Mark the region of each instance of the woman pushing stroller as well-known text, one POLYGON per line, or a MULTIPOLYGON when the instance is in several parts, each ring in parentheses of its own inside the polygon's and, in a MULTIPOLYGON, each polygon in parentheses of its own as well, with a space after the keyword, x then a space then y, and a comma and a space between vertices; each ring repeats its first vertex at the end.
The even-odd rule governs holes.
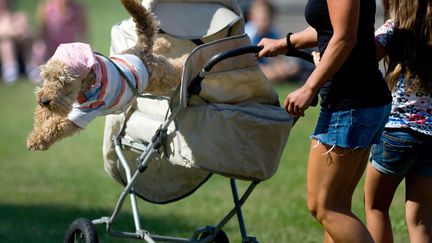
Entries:
POLYGON ((324 228, 324 242, 373 242, 372 236, 362 222, 351 210, 352 195, 365 169, 371 145, 378 143, 390 111, 391 95, 380 72, 375 55, 374 28, 376 5, 374 0, 361 1, 357 0, 340 1, 334 0, 308 0, 305 11, 305 17, 310 26, 301 32, 290 33, 284 38, 276 40, 272 39, 263 39, 258 45, 264 47, 257 57, 275 56, 299 49, 318 47, 320 54, 320 62, 301 88, 287 95, 284 104, 286 111, 296 116, 302 116, 319 91, 322 100, 320 114, 312 138, 307 171, 307 183, 308 207, 311 213, 324 228))

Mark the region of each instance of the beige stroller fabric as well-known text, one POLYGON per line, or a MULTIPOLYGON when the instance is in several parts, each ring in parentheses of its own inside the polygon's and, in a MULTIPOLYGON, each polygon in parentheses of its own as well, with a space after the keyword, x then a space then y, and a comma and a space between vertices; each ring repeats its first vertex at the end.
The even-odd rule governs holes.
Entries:
MULTIPOLYGON (((212 173, 201 169, 181 166, 172 163, 167 155, 173 153, 170 144, 177 143, 178 139, 176 136, 177 132, 174 123, 168 128, 168 137, 166 146, 161 154, 149 161, 147 169, 138 177, 134 190, 137 195, 148 201, 156 203, 168 203, 179 199, 190 194, 202 184, 212 173)), ((166 112, 168 108, 167 100, 147 99, 139 98, 137 102, 132 106, 128 112, 120 115, 112 115, 106 119, 104 139, 104 158, 105 170, 115 179, 122 184, 126 184, 126 175, 123 167, 118 159, 113 147, 113 143, 110 138, 121 131, 124 125, 124 137, 129 142, 124 142, 125 145, 134 145, 133 143, 140 144, 144 142, 149 142, 165 118, 166 112)), ((136 160, 141 154, 143 150, 137 150, 129 146, 124 146, 123 151, 131 171, 136 171, 137 165, 136 160)))
MULTIPOLYGON (((138 149, 133 145, 145 144, 149 142, 172 109, 178 107, 182 108, 168 128, 166 141, 160 154, 149 161, 147 170, 142 173, 134 187, 135 193, 150 202, 159 203, 168 203, 182 198, 193 192, 214 172, 228 177, 249 180, 266 180, 275 174, 294 119, 278 106, 278 96, 255 62, 252 54, 243 55, 225 60, 216 65, 204 80, 200 94, 188 98, 187 89, 189 83, 201 70, 209 58, 223 51, 251 45, 249 38, 244 34, 215 40, 192 49, 190 40, 180 39, 165 35, 178 44, 167 56, 175 56, 183 51, 191 53, 186 62, 179 93, 174 96, 171 104, 166 100, 158 98, 138 98, 128 112, 118 115, 110 115, 106 119, 103 150, 105 169, 116 180, 125 184, 125 172, 118 159, 113 147, 112 136, 119 134, 124 137, 123 143, 124 153, 133 172, 136 167, 136 159, 145 147, 138 149)), ((127 49, 133 42, 123 29, 126 25, 119 24, 112 28, 112 51, 127 49)), ((233 1, 219 1, 228 3, 233 1)))
MULTIPOLYGON (((142 4, 155 14, 161 26, 165 26, 167 30, 162 27, 158 36, 165 38, 172 44, 168 52, 160 53, 165 56, 175 58, 191 52, 199 42, 204 43, 230 36, 244 33, 244 22, 242 12, 235 0, 143 0, 142 4), (179 12, 176 14, 185 14, 184 18, 177 19, 173 22, 179 30, 196 30, 198 34, 191 35, 200 41, 193 40, 184 32, 169 33, 171 22, 170 12, 179 12), (203 19, 195 18, 200 10, 205 11, 206 15, 203 19), (195 24, 191 26, 190 19, 195 19, 195 24), (213 26, 206 31, 202 26, 213 26), (188 8, 188 12, 184 11, 181 4, 188 8), (203 3, 207 4, 204 10, 202 8, 203 3), (176 4, 175 8, 169 4, 176 4), (232 13, 237 14, 235 18, 232 13), (229 19, 224 19, 226 15, 229 19)), ((138 179, 136 190, 137 194, 147 200, 157 203, 165 203, 179 199, 191 193, 197 188, 212 174, 208 171, 174 165, 165 157, 155 158, 156 163, 150 163, 149 168, 138 179), (172 178, 176 178, 174 183, 172 178)), ((112 137, 118 134, 129 119, 123 114, 106 116, 103 147, 104 166, 107 173, 120 183, 126 184, 126 176, 114 150, 112 137)), ((111 28, 111 43, 110 54, 117 54, 135 45, 137 38, 135 30, 135 23, 130 18, 120 22, 111 28)), ((139 98, 131 108, 128 114, 140 115, 137 107, 156 107, 149 112, 150 120, 159 125, 163 122, 163 114, 154 114, 155 110, 164 114, 169 109, 166 101, 143 99, 139 98), (146 102, 156 102, 155 106, 146 102)), ((136 167, 135 158, 141 153, 125 147, 127 159, 132 170, 136 167)), ((150 137, 157 130, 146 128, 136 129, 140 131, 149 131, 150 137)), ((150 124, 150 121, 143 121, 143 124, 150 124)), ((136 132, 129 129, 132 134, 136 132)))
MULTIPOLYGON (((169 57, 177 57, 184 53, 188 53, 197 45, 189 40, 196 39, 204 43, 230 36, 237 35, 244 33, 244 24, 243 15, 241 9, 234 0, 144 0, 142 3, 147 9, 153 12, 156 18, 160 23, 160 28, 162 32, 160 36, 168 39, 172 44, 172 48, 169 52, 163 54, 169 57)), ((126 47, 130 47, 134 45, 137 38, 135 30, 135 24, 130 17, 113 26, 111 34, 112 43, 111 48, 111 53, 118 53, 126 47)))
POLYGON ((200 4, 181 2, 170 2, 168 3, 164 2, 159 4, 154 8, 154 12, 157 17, 164 20, 161 24, 161 28, 164 32, 169 34, 178 38, 197 39, 214 35, 227 27, 232 26, 242 18, 232 11, 218 4, 212 3, 200 3, 200 4), (181 23, 177 23, 180 19, 181 23), (174 10, 181 10, 179 11, 172 11, 174 10))
MULTIPOLYGON (((253 54, 248 54, 226 59, 214 66, 206 76, 202 83, 202 90, 199 96, 209 103, 223 103, 234 104, 247 101, 268 104, 278 104, 278 97, 271 84, 266 78, 257 65, 253 54)), ((187 89, 191 80, 198 75, 207 61, 215 55, 228 50, 251 45, 251 41, 247 35, 243 34, 238 36, 230 37, 204 44, 196 48, 188 57, 185 67, 183 71, 181 89, 181 103, 185 108, 187 105, 187 89)), ((197 105, 196 100, 191 100, 189 105, 197 105)))
MULTIPOLYGON (((235 1, 231 0, 146 0, 142 4, 153 12, 158 20, 160 20, 160 27, 162 31, 180 39, 198 39, 210 37, 213 40, 236 34, 242 31, 243 25, 242 21, 243 17, 242 12, 240 8, 235 1), (231 27, 235 28, 229 33, 226 31, 231 27)), ((210 41, 209 39, 203 42, 210 41)))

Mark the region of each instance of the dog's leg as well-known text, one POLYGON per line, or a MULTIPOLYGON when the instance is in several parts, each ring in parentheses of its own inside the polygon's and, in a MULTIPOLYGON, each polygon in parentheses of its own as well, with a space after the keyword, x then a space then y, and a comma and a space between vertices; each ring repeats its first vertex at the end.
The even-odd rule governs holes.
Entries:
POLYGON ((45 122, 39 123, 37 127, 32 131, 27 140, 27 148, 33 151, 38 150, 46 150, 53 144, 57 141, 63 138, 71 135, 81 130, 79 127, 65 117, 54 116, 49 118, 45 122))
POLYGON ((40 105, 37 105, 34 114, 34 129, 32 130, 38 130, 42 129, 43 123, 53 116, 53 113, 47 109, 42 108, 40 105))

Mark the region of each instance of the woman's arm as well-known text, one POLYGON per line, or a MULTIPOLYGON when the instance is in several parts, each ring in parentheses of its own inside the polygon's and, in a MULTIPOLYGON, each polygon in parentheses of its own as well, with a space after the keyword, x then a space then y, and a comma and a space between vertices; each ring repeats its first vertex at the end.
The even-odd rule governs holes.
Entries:
POLYGON ((356 43, 357 39, 357 32, 359 19, 360 5, 360 0, 327 0, 330 18, 333 29, 333 35, 329 42, 325 52, 322 56, 320 62, 302 87, 288 95, 284 104, 286 110, 294 115, 304 115, 304 110, 307 108, 322 85, 336 73, 346 60, 356 43))
POLYGON ((312 48, 317 46, 318 39, 316 30, 311 27, 309 27, 304 30, 300 32, 293 33, 290 37, 290 39, 292 46, 296 49, 301 49, 312 48))
MULTIPOLYGON (((280 55, 285 55, 288 51, 287 41, 286 38, 276 39, 263 38, 257 45, 264 47, 258 54, 258 58, 265 57, 280 55)), ((311 27, 309 27, 304 30, 300 32, 297 32, 291 35, 290 39, 292 46, 296 49, 300 49, 314 47, 317 45, 317 35, 316 31, 311 27)))
POLYGON ((330 18, 333 28, 333 35, 329 42, 325 52, 322 56, 319 64, 306 82, 307 85, 318 91, 321 86, 336 73, 346 60, 356 43, 357 39, 357 33, 360 5, 360 0, 327 0, 330 18))
POLYGON ((386 55, 386 46, 388 42, 389 42, 393 35, 394 27, 394 23, 392 19, 387 19, 386 22, 375 31, 376 56, 378 62, 379 61, 386 55))

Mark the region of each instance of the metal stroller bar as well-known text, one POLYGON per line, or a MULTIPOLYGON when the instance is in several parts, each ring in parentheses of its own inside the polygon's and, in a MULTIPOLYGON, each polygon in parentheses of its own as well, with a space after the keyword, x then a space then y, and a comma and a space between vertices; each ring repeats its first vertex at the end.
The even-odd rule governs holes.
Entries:
MULTIPOLYGON (((98 224, 105 223, 107 226, 107 230, 112 236, 139 239, 143 239, 150 243, 154 242, 153 240, 165 241, 166 242, 205 242, 204 239, 197 241, 193 239, 185 239, 174 237, 151 235, 147 232, 142 230, 140 225, 138 207, 136 201, 136 197, 133 191, 133 186, 139 173, 144 172, 137 170, 132 177, 131 175, 130 168, 123 154, 119 137, 114 137, 115 150, 123 167, 124 167, 127 178, 127 185, 124 189, 118 201, 111 217, 93 221, 93 223, 98 224), (131 205, 136 231, 136 233, 114 231, 112 227, 119 214, 128 193, 130 194, 131 205)), ((231 188, 234 200, 234 207, 220 222, 214 229, 213 232, 217 232, 221 230, 224 225, 236 214, 237 215, 242 238, 247 243, 250 238, 247 237, 246 229, 242 214, 241 207, 245 202, 259 182, 253 180, 240 199, 239 197, 235 180, 236 179, 230 178, 231 188)), ((144 169, 146 166, 146 161, 148 161, 152 154, 156 153, 157 150, 153 148, 142 153, 145 154, 142 166, 144 169)), ((149 147, 155 146, 153 144, 149 144, 149 147)), ((155 136, 160 136, 160 134, 156 134, 155 136)))
POLYGON ((138 167, 136 172, 132 176, 126 159, 122 151, 120 138, 117 136, 113 136, 113 142, 115 146, 115 150, 118 157, 125 171, 127 179, 127 184, 122 192, 111 217, 109 218, 108 222, 102 222, 107 224, 107 231, 114 236, 119 236, 131 238, 144 238, 148 233, 142 231, 140 224, 138 207, 135 194, 133 192, 133 187, 136 182, 136 178, 145 170, 147 166, 147 162, 150 161, 151 156, 158 152, 158 150, 163 144, 163 134, 174 119, 181 107, 179 106, 173 110, 173 111, 163 124, 161 126, 158 131, 153 138, 151 143, 148 145, 148 149, 142 153, 138 160, 138 167), (112 230, 113 221, 114 222, 118 216, 121 208, 128 193, 130 196, 131 204, 135 227, 137 233, 133 234, 124 232, 116 232, 112 230))
MULTIPOLYGON (((130 169, 121 149, 121 145, 118 137, 114 137, 115 141, 116 151, 127 175, 128 180, 128 184, 123 191, 111 217, 109 218, 105 217, 98 220, 94 220, 93 223, 98 224, 104 223, 107 224, 107 231, 113 236, 118 237, 138 239, 143 239, 148 242, 153 243, 155 239, 164 242, 206 242, 206 238, 199 240, 191 239, 187 239, 174 237, 154 235, 149 234, 147 231, 143 231, 140 226, 139 221, 138 208, 136 202, 136 197, 133 193, 133 187, 136 175, 139 171, 135 172, 134 176, 131 176, 130 169), (112 228, 114 222, 118 216, 121 208, 128 193, 130 194, 131 204, 136 231, 136 233, 114 231, 112 228)), ((256 242, 248 240, 254 239, 253 237, 249 238, 247 237, 245 225, 241 211, 241 207, 245 202, 259 182, 254 180, 239 199, 236 183, 235 185, 235 179, 230 178, 231 188, 234 200, 234 207, 220 222, 213 230, 214 233, 220 231, 225 224, 236 214, 237 214, 243 242, 256 242)), ((143 153, 150 154, 155 152, 153 151, 143 153)), ((207 237, 213 237, 211 235, 207 237)))
MULTIPOLYGON (((245 46, 242 47, 222 52, 215 55, 206 63, 199 74, 194 79, 189 86, 188 91, 189 95, 198 94, 201 90, 201 83, 207 73, 218 63, 228 58, 242 55, 252 53, 258 53, 264 48, 260 46, 245 46)), ((313 64, 314 63, 312 55, 306 52, 297 50, 286 52, 286 56, 298 57, 307 61, 313 64)))

